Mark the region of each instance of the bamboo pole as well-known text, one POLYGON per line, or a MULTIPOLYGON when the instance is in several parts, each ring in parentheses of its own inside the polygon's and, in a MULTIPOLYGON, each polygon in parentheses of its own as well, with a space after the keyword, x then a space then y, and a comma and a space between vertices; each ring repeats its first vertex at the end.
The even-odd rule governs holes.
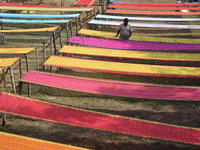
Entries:
MULTIPOLYGON (((19 68, 20 74, 20 78, 22 78, 22 66, 21 57, 19 60, 19 68)), ((25 53, 25 55, 26 55, 26 54, 25 53)))
POLYGON ((70 27, 71 35, 72 37, 72 22, 70 22, 70 27))
POLYGON ((78 16, 76 19, 76 35, 78 32, 78 16))
POLYGON ((37 66, 38 71, 39 69, 39 61, 38 48, 36 46, 35 50, 36 52, 36 56, 37 66))
POLYGON ((19 95, 22 95, 22 81, 19 81, 19 95))
POLYGON ((59 31, 60 41, 60 46, 62 49, 63 44, 62 46, 62 38, 61 27, 59 27, 59 31))
POLYGON ((3 114, 2 117, 2 127, 6 126, 6 114, 3 114))
MULTIPOLYGON (((46 60, 46 51, 45 42, 43 42, 43 62, 47 61, 46 60)), ((47 66, 43 65, 43 69, 46 69, 46 67, 47 66)))
POLYGON ((31 83, 28 83, 28 97, 32 96, 31 95, 31 83))
POLYGON ((14 79, 13 73, 11 67, 10 69, 10 73, 11 79, 13 90, 13 91, 16 95, 16 89, 14 79))
POLYGON ((4 91, 7 91, 6 81, 6 77, 5 70, 4 67, 2 71, 3 71, 3 77, 2 77, 4 81, 4 91))
POLYGON ((54 53, 57 54, 56 45, 56 44, 55 31, 53 33, 53 39, 54 49, 54 53))
MULTIPOLYGON (((6 72, 4 69, 5 73, 5 77, 8 72, 9 68, 7 68, 6 72)), ((4 78, 3 77, 0 81, 0 85, 2 82, 3 80, 4 82, 4 78)))
POLYGON ((53 44, 52 40, 53 40, 51 36, 50 39, 50 55, 53 55, 53 49, 52 44, 53 44))
MULTIPOLYGON (((69 31, 68 24, 66 24, 66 28, 67 38, 67 43, 68 45, 69 35, 69 31)), ((70 20, 70 22, 71 22, 71 21, 70 20)))

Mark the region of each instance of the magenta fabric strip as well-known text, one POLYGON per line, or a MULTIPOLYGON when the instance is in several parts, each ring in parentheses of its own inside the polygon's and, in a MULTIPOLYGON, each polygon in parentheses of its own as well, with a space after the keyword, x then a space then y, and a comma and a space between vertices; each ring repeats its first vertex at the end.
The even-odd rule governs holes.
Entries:
POLYGON ((106 48, 115 49, 120 49, 139 50, 200 50, 200 44, 182 44, 166 43, 148 42, 132 41, 126 40, 113 40, 107 39, 91 38, 75 36, 72 36, 68 41, 68 42, 78 44, 86 45, 90 46, 106 48))
POLYGON ((174 87, 170 87, 158 85, 152 85, 136 83, 132 82, 133 83, 123 82, 118 82, 110 80, 99 80, 87 78, 83 78, 70 76, 64 76, 47 73, 29 71, 21 80, 21 81, 33 83, 43 85, 66 89, 78 91, 85 92, 100 94, 119 96, 126 97, 144 98, 155 99, 177 100, 192 100, 199 101, 200 99, 200 88, 196 88, 174 87))
POLYGON ((131 135, 136 136, 147 138, 151 138, 155 139, 173 141, 179 142, 188 143, 199 145, 200 143, 200 130, 193 128, 186 127, 180 126, 176 126, 168 124, 163 124, 161 123, 148 121, 125 117, 107 114, 100 113, 98 112, 75 108, 46 102, 39 100, 24 97, 16 95, 2 92, 0 95, 0 110, 13 115, 18 116, 35 119, 39 119, 44 121, 48 121, 56 123, 60 123, 73 126, 81 127, 98 130, 131 135))

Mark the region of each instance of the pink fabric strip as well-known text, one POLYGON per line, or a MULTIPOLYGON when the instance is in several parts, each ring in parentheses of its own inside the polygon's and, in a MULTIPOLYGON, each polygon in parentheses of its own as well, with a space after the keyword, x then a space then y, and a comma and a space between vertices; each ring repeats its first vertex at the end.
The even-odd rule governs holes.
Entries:
POLYGON ((196 129, 182 127, 163 124, 148 121, 141 120, 137 120, 133 118, 126 118, 118 116, 89 111, 81 109, 77 109, 70 107, 59 105, 54 105, 54 104, 36 100, 20 96, 4 93, 0 93, 0 110, 14 115, 19 116, 47 121, 65 124, 87 128, 96 129, 106 131, 116 132, 124 134, 148 138, 167 140, 186 143, 190 143, 200 145, 200 130, 196 129))
POLYGON ((143 98, 156 99, 177 100, 192 100, 199 101, 200 99, 200 88, 195 88, 171 87, 161 86, 133 83, 122 83, 114 82, 111 80, 98 80, 86 78, 81 78, 70 76, 61 76, 53 74, 48 74, 40 72, 35 72, 29 71, 21 80, 21 81, 34 83, 37 84, 55 87, 59 88, 85 92, 100 94, 119 96, 128 97, 143 98))

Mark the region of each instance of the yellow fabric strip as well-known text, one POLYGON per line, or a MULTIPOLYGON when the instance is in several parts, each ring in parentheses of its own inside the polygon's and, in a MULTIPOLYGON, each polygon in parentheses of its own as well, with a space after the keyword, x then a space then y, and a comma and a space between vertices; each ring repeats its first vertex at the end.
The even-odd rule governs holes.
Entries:
POLYGON ((0 48, 0 54, 27 54, 35 50, 35 47, 23 47, 25 48, 21 47, 19 48, 0 48))
POLYGON ((30 29, 16 30, 0 30, 0 33, 18 33, 33 32, 52 32, 56 30, 59 26, 57 26, 55 27, 44 28, 30 29))
POLYGON ((47 141, 35 139, 34 138, 30 138, 13 134, 6 133, 2 132, 0 132, 0 147, 1 149, 14 150, 25 150, 23 149, 30 150, 34 150, 38 149, 43 150, 61 150, 65 149, 70 150, 85 150, 87 149, 72 146, 68 145, 61 144, 47 141))
POLYGON ((178 53, 160 52, 153 52, 141 51, 123 50, 118 50, 99 48, 89 47, 85 47, 71 46, 65 45, 58 51, 61 53, 68 53, 84 55, 100 56, 111 57, 120 57, 124 58, 143 59, 148 59, 161 60, 165 60, 182 61, 200 61, 200 54, 198 53, 178 53))
POLYGON ((96 70, 106 72, 119 72, 125 74, 144 74, 163 75, 172 75, 179 76, 177 75, 186 76, 196 76, 200 77, 200 68, 198 67, 190 67, 170 66, 153 65, 143 64, 123 63, 118 62, 100 61, 96 60, 92 60, 73 58, 57 56, 51 56, 45 61, 44 65, 55 66, 59 67, 74 68, 78 68, 88 70, 96 70))
POLYGON ((0 68, 0 71, 4 70, 2 69, 4 68, 0 68))
POLYGON ((13 64, 19 60, 19 58, 0 58, 0 67, 9 67, 13 65, 13 64))
MULTIPOLYGON (((129 40, 139 41, 156 42, 162 42, 173 43, 177 43, 194 44, 198 44, 200 43, 200 39, 196 39, 176 38, 172 38, 156 37, 142 36, 134 35, 134 31, 133 33, 129 40)), ((77 34, 81 34, 97 37, 101 37, 113 39, 119 39, 119 37, 115 37, 116 33, 110 32, 99 31, 87 29, 83 29, 83 28, 77 32, 79 33, 77 34)))

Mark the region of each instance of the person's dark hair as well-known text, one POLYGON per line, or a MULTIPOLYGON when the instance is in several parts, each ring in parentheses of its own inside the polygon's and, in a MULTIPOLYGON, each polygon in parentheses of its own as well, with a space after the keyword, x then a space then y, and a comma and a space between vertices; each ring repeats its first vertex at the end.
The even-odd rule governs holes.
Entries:
POLYGON ((124 22, 128 22, 129 21, 127 17, 126 19, 125 17, 124 22))

